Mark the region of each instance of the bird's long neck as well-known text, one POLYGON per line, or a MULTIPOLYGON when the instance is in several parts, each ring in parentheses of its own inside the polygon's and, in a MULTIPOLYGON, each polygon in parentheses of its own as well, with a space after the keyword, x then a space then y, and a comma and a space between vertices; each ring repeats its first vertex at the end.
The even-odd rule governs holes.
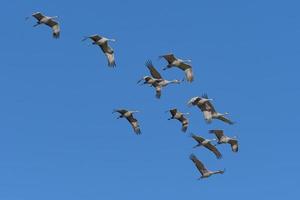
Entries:
POLYGON ((190 59, 181 60, 184 62, 188 62, 189 63, 193 61, 190 59))
POLYGON ((170 83, 174 83, 179 84, 180 82, 180 81, 176 79, 171 81, 170 82, 170 83))

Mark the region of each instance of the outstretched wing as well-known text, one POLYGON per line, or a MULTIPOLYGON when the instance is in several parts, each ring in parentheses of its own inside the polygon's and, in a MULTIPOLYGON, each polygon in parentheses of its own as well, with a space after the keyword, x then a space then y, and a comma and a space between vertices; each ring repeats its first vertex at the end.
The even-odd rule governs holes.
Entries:
POLYGON ((179 119, 179 120, 182 124, 182 129, 180 129, 184 132, 186 132, 188 127, 189 123, 188 119, 183 116, 185 115, 182 115, 179 119))
POLYGON ((188 69, 191 69, 192 68, 191 65, 187 64, 188 63, 181 62, 181 64, 177 67, 184 71, 188 69))
POLYGON ((172 116, 174 117, 176 115, 177 111, 176 107, 175 109, 173 109, 169 110, 172 116))
POLYGON ((160 99, 159 98, 161 97, 161 93, 162 87, 157 85, 155 86, 156 94, 156 98, 160 99))
POLYGON ((141 134, 141 132, 137 119, 134 118, 132 114, 130 116, 126 118, 128 120, 132 127, 134 131, 137 135, 141 134))
POLYGON ((214 134, 215 134, 215 135, 219 141, 224 135, 224 134, 223 130, 210 130, 209 133, 214 134))
POLYGON ((231 146, 233 152, 238 152, 238 141, 235 139, 230 139, 228 142, 231 146))
POLYGON ((124 115, 127 111, 128 113, 128 110, 122 109, 115 109, 114 108, 113 113, 117 112, 121 114, 122 115, 124 115))
POLYGON ((59 38, 60 34, 60 27, 59 23, 55 21, 52 19, 51 19, 47 21, 46 24, 47 25, 52 28, 53 33, 53 37, 55 38, 59 38))
POLYGON ((222 158, 222 155, 218 149, 213 145, 209 142, 210 143, 205 144, 205 147, 214 153, 215 155, 218 159, 222 158))
POLYGON ((192 68, 188 68, 184 70, 186 78, 188 82, 192 82, 194 79, 193 71, 192 68))
POLYGON ((116 65, 114 56, 114 52, 112 48, 109 46, 107 41, 105 42, 101 45, 100 46, 103 52, 106 56, 108 61, 108 66, 113 67, 117 66, 116 65))
POLYGON ((156 79, 162 79, 162 78, 161 74, 157 71, 150 60, 146 61, 145 65, 146 65, 150 72, 150 73, 152 76, 153 77, 156 79))
POLYGON ((43 18, 46 17, 40 12, 35 12, 37 13, 34 13, 31 15, 39 21, 43 18))
POLYGON ((200 160, 198 159, 197 158, 193 153, 192 155, 191 153, 190 158, 193 162, 199 171, 202 175, 206 172, 208 171, 200 160))
POLYGON ((175 56, 173 55, 175 54, 168 54, 164 55, 158 57, 160 58, 164 58, 170 65, 173 61, 177 60, 175 56))
POLYGON ((97 34, 95 34, 84 38, 83 40, 85 40, 89 38, 95 42, 96 42, 103 38, 103 37, 97 34))
POLYGON ((216 118, 222 121, 231 125, 235 124, 234 123, 234 122, 222 115, 220 116, 219 116, 216 118))
POLYGON ((192 136, 191 134, 192 138, 200 144, 202 144, 203 140, 204 142, 205 140, 203 137, 192 134, 192 136))

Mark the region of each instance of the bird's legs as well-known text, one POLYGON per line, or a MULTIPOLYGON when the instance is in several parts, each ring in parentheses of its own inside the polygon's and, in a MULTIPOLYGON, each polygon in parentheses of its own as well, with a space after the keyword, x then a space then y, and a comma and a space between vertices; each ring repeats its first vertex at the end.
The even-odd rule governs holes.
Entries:
POLYGON ((192 148, 196 148, 202 146, 202 145, 203 144, 199 143, 192 148))
POLYGON ((36 27, 42 24, 41 22, 37 22, 34 26, 33 24, 33 27, 36 27))

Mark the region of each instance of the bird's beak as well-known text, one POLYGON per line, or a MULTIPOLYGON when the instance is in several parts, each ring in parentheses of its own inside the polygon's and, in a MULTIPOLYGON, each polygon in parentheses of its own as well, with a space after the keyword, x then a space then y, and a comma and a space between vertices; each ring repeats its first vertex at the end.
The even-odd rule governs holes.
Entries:
POLYGON ((188 101, 187 105, 190 107, 192 106, 192 101, 188 101))

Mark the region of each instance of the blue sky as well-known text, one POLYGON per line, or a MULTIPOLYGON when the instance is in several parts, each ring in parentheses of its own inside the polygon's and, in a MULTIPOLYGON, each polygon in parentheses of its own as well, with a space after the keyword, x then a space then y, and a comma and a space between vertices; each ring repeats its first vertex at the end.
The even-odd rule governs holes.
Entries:
MULTIPOLYGON (((298 132, 300 87, 299 82, 300 24, 299 1, 271 1, 264 0, 242 1, 235 0, 193 1, 166 0, 136 1, 115 0, 105 1, 78 1, 74 2, 54 0, 48 1, 28 1, 1 0, 0 56, 0 112, 0 200, 100 199, 171 199, 196 198, 251 199, 255 198, 296 199, 300 164, 297 147, 300 137, 298 132), (195 83, 168 86, 163 92, 162 100, 155 99, 153 88, 136 86, 136 80, 149 73, 144 66, 145 60, 150 59, 160 71, 165 65, 164 60, 158 60, 158 56, 172 51, 179 57, 193 60, 195 83), (214 128, 224 129, 229 136, 238 135, 240 142, 240 152, 234 155, 227 146, 219 146, 224 155, 222 160, 216 160, 214 156, 204 149, 191 149, 195 142, 180 130, 180 124, 175 121, 167 121, 169 115, 163 112, 173 106, 191 114, 189 131, 209 138, 207 131, 214 128), (190 97, 200 95, 204 92, 214 99, 214 104, 220 112, 228 112, 237 125, 231 126, 215 121, 209 125, 205 124, 202 114, 195 108, 187 108, 186 103, 190 97), (118 40, 111 45, 115 50, 117 69, 109 69, 105 58, 100 49, 80 40, 85 36, 96 33, 118 40), (33 28, 34 20, 23 20, 37 10, 51 16, 58 15, 62 30, 60 40, 53 39, 49 28, 44 26, 33 28), (140 121, 142 135, 136 137, 126 120, 116 120, 111 111, 115 108, 127 108, 141 110, 136 116, 140 121), (188 157, 193 152, 212 170, 226 168, 225 174, 198 181, 199 174, 188 157)), ((183 73, 177 69, 161 72, 166 79, 183 78, 183 73)))

